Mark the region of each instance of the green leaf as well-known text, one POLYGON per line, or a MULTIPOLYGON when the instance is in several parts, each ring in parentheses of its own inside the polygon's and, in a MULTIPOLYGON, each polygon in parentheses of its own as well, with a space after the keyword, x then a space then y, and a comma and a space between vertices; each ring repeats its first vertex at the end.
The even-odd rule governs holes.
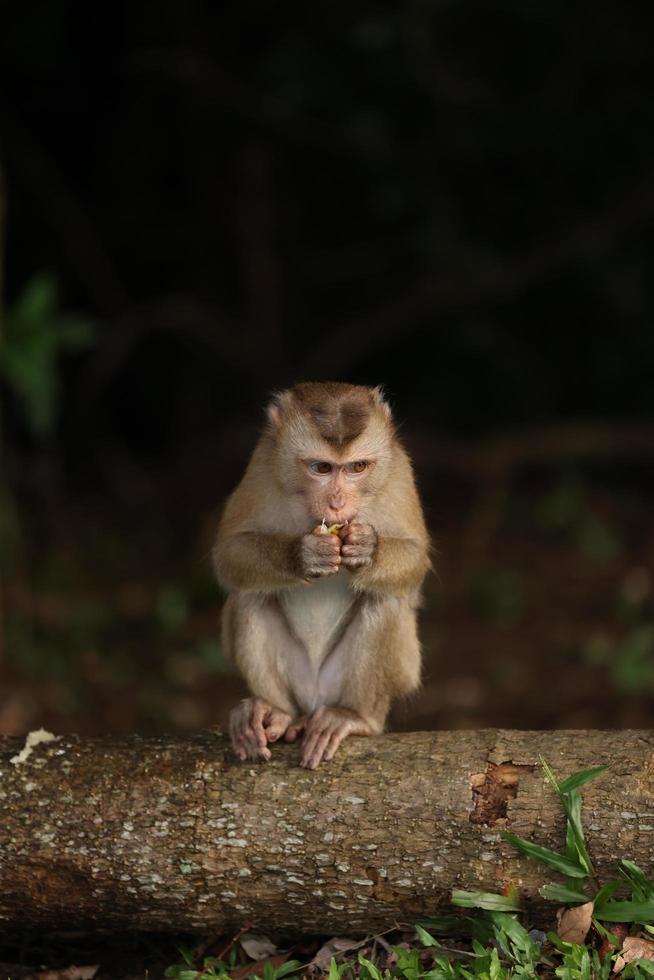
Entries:
POLYGON ((520 903, 514 898, 507 897, 499 894, 476 891, 453 890, 451 898, 452 904, 460 907, 471 908, 480 908, 488 910, 507 911, 520 911, 520 903))
POLYGON ((594 917, 593 920, 593 924, 599 935, 613 945, 616 950, 620 949, 622 945, 622 940, 617 937, 616 935, 606 928, 594 917))
POLYGON ((515 916, 503 912, 493 911, 490 914, 490 918, 496 930, 500 930, 519 948, 523 950, 534 948, 534 944, 528 932, 515 916))
POLYGON ((539 894, 547 900, 568 904, 574 904, 585 903, 589 901, 588 896, 583 893, 561 885, 553 884, 546 884, 539 889, 539 894))
POLYGON ((607 902, 600 910, 596 910, 595 914, 597 918, 603 921, 624 922, 633 922, 637 923, 654 921, 654 900, 639 902, 635 901, 607 902))
POLYGON ((632 887, 634 893, 632 897, 636 900, 646 900, 654 898, 654 881, 648 878, 645 874, 634 862, 624 859, 619 862, 619 871, 632 887))
POLYGON ((460 929, 462 924, 471 921, 466 917, 462 917, 458 915, 443 915, 420 920, 418 924, 421 928, 435 932, 451 934, 460 929))
POLYGON ((298 970, 302 965, 301 961, 297 960, 290 960, 276 969, 275 970, 275 980, 279 980, 283 977, 298 970))
POLYGON ((615 893, 624 883, 616 879, 611 879, 602 886, 593 899, 595 910, 600 909, 608 900, 612 898, 615 893))
POLYGON ((576 789, 562 797, 564 809, 568 818, 568 827, 571 832, 570 836, 577 852, 578 862, 589 874, 593 874, 593 867, 586 848, 583 827, 581 821, 581 795, 576 789))
POLYGON ((364 967, 367 972, 368 976, 372 978, 372 980, 383 980, 381 972, 372 961, 368 959, 360 952, 358 958, 360 964, 364 967))
POLYGON ((560 793, 568 793, 595 778, 608 769, 608 765, 603 765, 575 773, 562 782, 559 786, 560 793))
POLYGON ((11 315, 27 324, 39 324, 54 313, 59 300, 60 290, 55 276, 47 272, 41 272, 32 277, 11 309, 11 315))
POLYGON ((543 756, 539 754, 539 761, 544 772, 545 776, 557 795, 561 795, 560 787, 553 771, 543 756))
POLYGON ((565 856, 546 848, 520 838, 508 831, 501 831, 502 836, 529 857, 543 863, 564 875, 575 878, 583 878, 587 876, 587 871, 577 862, 573 861, 565 856))
POLYGON ((425 947, 437 947, 441 944, 423 928, 416 923, 415 928, 416 934, 425 947))

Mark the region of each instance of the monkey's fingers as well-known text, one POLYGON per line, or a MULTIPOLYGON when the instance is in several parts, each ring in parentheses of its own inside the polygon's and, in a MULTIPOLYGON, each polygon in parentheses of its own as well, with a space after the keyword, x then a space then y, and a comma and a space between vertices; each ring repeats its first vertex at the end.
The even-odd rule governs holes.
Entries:
POLYGON ((270 757, 269 750, 261 748, 256 740, 251 735, 246 728, 242 728, 242 723, 236 721, 232 726, 230 723, 230 740, 235 754, 240 761, 245 761, 246 759, 267 761, 270 757))
POLYGON ((324 761, 331 761, 343 740, 351 733, 345 725, 342 725, 335 731, 331 733, 330 739, 325 749, 323 756, 324 761))
POLYGON ((320 763, 324 757, 325 751, 334 733, 333 727, 329 722, 325 722, 323 727, 313 727, 307 731, 303 748, 301 764, 304 768, 315 769, 320 763))
POLYGON ((332 731, 331 737, 327 745, 323 754, 323 760, 326 762, 331 761, 340 745, 347 736, 352 735, 367 735, 371 734, 370 726, 362 719, 358 721, 354 720, 345 720, 332 731))
POLYGON ((236 743, 238 747, 237 755, 242 759, 241 753, 245 752, 245 758, 254 761, 268 761, 271 757, 270 751, 265 744, 261 745, 259 738, 259 734, 253 730, 250 726, 245 726, 236 736, 236 743))
POLYGON ((285 741, 290 743, 295 742, 301 733, 305 730, 308 720, 308 716, 302 716, 290 724, 285 733, 284 737, 285 741))
POLYGON ((261 748, 265 748, 268 740, 264 727, 275 709, 267 702, 260 697, 249 699, 250 707, 249 723, 246 728, 246 732, 249 738, 253 739, 256 745, 261 748))
POLYGON ((244 761, 248 760, 266 762, 270 760, 271 754, 269 749, 261 747, 246 735, 240 735, 231 741, 235 752, 239 761, 244 761))
POLYGON ((268 742, 274 742, 287 730, 291 722, 291 716, 277 708, 272 707, 267 718, 264 723, 264 730, 268 742))
POLYGON ((343 565, 349 569, 354 569, 370 565, 372 560, 371 549, 356 545, 344 545, 342 551, 343 559, 343 565))
POLYGON ((231 742, 235 753, 241 761, 249 760, 269 761, 271 754, 267 747, 267 739, 263 727, 263 719, 271 712, 271 706, 261 698, 249 698, 244 700, 231 712, 229 725, 231 742))

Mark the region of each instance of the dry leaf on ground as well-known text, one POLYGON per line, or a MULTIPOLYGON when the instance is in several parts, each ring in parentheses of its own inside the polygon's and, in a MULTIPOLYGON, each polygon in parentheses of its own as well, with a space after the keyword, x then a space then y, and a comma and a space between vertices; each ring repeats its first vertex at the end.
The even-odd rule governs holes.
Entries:
POLYGON ((323 971, 328 972, 332 957, 336 956, 343 952, 357 948, 362 945, 361 940, 357 940, 349 937, 333 937, 320 948, 313 961, 313 964, 323 971))
POLYGON ((239 940, 240 944, 247 956, 254 960, 261 960, 275 955, 278 951, 278 947, 265 935, 250 933, 245 933, 239 940))
POLYGON ((593 901, 575 907, 557 910, 557 934, 560 939, 566 942, 580 944, 584 943, 591 925, 593 909, 593 901))
POLYGON ((641 959, 654 960, 654 941, 645 938, 629 936, 625 938, 620 954, 616 958, 613 972, 617 973, 621 972, 627 964, 637 959, 641 959))

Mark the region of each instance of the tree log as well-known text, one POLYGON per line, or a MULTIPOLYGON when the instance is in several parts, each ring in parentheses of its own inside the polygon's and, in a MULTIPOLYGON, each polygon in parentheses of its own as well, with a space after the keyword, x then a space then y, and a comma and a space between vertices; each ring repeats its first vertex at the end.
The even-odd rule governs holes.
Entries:
POLYGON ((654 856, 654 732, 529 732, 485 730, 403 734, 345 741, 334 761, 313 772, 298 768, 298 747, 276 745, 272 762, 261 765, 234 763, 225 737, 206 732, 187 739, 172 737, 87 739, 67 736, 35 747, 24 762, 11 763, 24 741, 0 737, 0 925, 116 929, 223 931, 249 924, 276 934, 362 934, 426 917, 448 902, 452 887, 495 891, 514 881, 528 901, 554 874, 519 855, 499 834, 501 826, 560 851, 564 845, 564 816, 537 763, 541 752, 560 777, 607 762, 611 769, 584 788, 584 825, 600 879, 612 873, 616 858, 629 857, 651 872, 654 856))

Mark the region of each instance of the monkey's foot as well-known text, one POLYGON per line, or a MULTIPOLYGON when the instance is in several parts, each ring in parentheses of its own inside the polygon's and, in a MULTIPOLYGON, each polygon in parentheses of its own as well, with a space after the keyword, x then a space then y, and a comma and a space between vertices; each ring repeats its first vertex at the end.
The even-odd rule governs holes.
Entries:
POLYGON ((313 770, 323 761, 331 761, 341 743, 348 735, 373 735, 372 727, 355 712, 349 709, 322 706, 314 714, 304 716, 291 723, 286 730, 285 740, 293 743, 303 731, 301 766, 313 770))
POLYGON ((251 697, 243 700, 230 714, 229 729, 233 749, 239 760, 243 761, 247 759, 259 761, 268 761, 272 756, 267 744, 276 741, 286 732, 292 719, 290 715, 259 697, 251 697))

